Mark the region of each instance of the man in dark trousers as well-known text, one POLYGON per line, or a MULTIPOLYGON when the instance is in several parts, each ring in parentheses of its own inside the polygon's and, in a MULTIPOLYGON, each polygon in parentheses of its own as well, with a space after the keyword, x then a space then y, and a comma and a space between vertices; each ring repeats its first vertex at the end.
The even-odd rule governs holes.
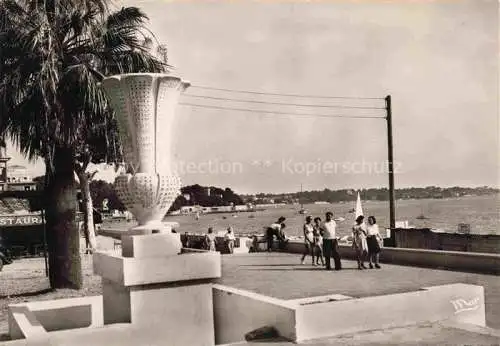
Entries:
POLYGON ((340 255, 338 249, 338 241, 336 237, 336 223, 333 219, 333 212, 326 212, 326 219, 321 228, 323 239, 323 250, 326 262, 326 269, 331 271, 331 257, 334 257, 335 270, 341 270, 341 262, 340 255))
POLYGON ((274 240, 274 235, 279 241, 282 228, 284 228, 284 224, 283 223, 286 219, 285 217, 281 216, 276 223, 271 224, 267 229, 266 231, 267 245, 267 251, 272 251, 272 248, 274 240))

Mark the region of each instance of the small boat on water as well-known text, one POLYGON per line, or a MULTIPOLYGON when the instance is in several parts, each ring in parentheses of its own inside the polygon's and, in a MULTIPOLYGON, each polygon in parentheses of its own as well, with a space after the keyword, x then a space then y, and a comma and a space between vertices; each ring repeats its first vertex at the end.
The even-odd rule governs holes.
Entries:
POLYGON ((416 218, 416 219, 421 220, 425 220, 430 219, 429 217, 425 216, 424 212, 423 211, 423 207, 421 211, 421 212, 416 218))
POLYGON ((421 220, 426 220, 431 218, 426 217, 423 213, 419 215, 416 217, 416 219, 421 220))

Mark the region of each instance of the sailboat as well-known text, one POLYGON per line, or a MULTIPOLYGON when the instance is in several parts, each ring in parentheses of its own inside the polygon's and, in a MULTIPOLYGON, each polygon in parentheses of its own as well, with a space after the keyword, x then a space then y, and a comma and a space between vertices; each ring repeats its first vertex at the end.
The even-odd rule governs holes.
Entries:
MULTIPOLYGON (((307 210, 305 208, 304 210, 303 204, 301 201, 301 209, 299 210, 299 214, 307 214, 307 210)), ((301 195, 303 191, 302 187, 302 183, 301 185, 301 195)))
POLYGON ((427 216, 426 217, 423 211, 423 207, 422 209, 422 212, 415 218, 419 220, 423 220, 430 219, 427 216))
POLYGON ((359 190, 357 194, 357 199, 355 209, 355 218, 356 218, 361 215, 364 215, 363 212, 361 201, 359 190))
MULTIPOLYGON (((349 213, 354 213, 355 217, 356 220, 358 216, 363 215, 364 215, 362 207, 360 195, 360 194, 358 190, 356 204, 354 209, 350 210, 349 213)), ((340 238, 340 242, 349 244, 350 241, 352 241, 352 236, 346 235, 340 238)), ((336 218, 335 221, 343 221, 346 219, 342 218, 336 218)))

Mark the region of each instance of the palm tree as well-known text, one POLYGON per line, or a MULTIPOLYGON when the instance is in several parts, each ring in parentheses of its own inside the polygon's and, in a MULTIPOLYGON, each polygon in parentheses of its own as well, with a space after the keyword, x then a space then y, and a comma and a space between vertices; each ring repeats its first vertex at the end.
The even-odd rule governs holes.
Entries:
POLYGON ((85 143, 77 147, 74 166, 76 175, 77 175, 82 198, 81 209, 83 213, 83 231, 86 242, 86 253, 92 253, 96 248, 96 243, 95 230, 93 221, 94 211, 90 188, 90 183, 98 171, 97 169, 92 172, 87 171, 90 163, 97 164, 106 163, 115 165, 115 173, 120 167, 120 165, 123 161, 121 147, 118 135, 118 126, 115 119, 111 119, 112 113, 108 112, 109 119, 103 124, 92 126, 85 143))
POLYGON ((0 41, 2 45, 0 52, 0 134, 8 134, 24 155, 30 159, 42 157, 46 165, 45 199, 49 257, 49 277, 52 288, 80 288, 82 283, 81 266, 79 254, 79 236, 75 221, 76 205, 76 188, 74 176, 74 163, 78 151, 91 135, 93 126, 106 123, 110 114, 107 98, 99 84, 104 75, 133 72, 164 72, 168 66, 152 55, 143 43, 147 16, 136 7, 123 8, 111 13, 104 0, 0 0, 0 41))

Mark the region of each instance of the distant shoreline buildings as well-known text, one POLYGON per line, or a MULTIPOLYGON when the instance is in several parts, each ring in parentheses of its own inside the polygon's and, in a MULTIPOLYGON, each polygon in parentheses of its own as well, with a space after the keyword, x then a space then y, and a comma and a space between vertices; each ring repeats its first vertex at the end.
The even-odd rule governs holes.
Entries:
MULTIPOLYGON (((316 191, 307 191, 292 193, 281 194, 263 193, 248 195, 239 195, 247 203, 251 202, 257 205, 281 203, 288 204, 295 204, 299 201, 304 204, 320 204, 339 203, 352 201, 355 195, 352 189, 333 190, 325 189, 316 191)), ((495 195, 500 193, 499 189, 486 186, 473 188, 461 187, 456 187, 444 188, 432 186, 423 188, 408 188, 396 189, 396 200, 426 199, 436 199, 455 198, 471 196, 495 195)), ((388 188, 372 188, 359 190, 362 199, 366 201, 388 201, 388 188)))

